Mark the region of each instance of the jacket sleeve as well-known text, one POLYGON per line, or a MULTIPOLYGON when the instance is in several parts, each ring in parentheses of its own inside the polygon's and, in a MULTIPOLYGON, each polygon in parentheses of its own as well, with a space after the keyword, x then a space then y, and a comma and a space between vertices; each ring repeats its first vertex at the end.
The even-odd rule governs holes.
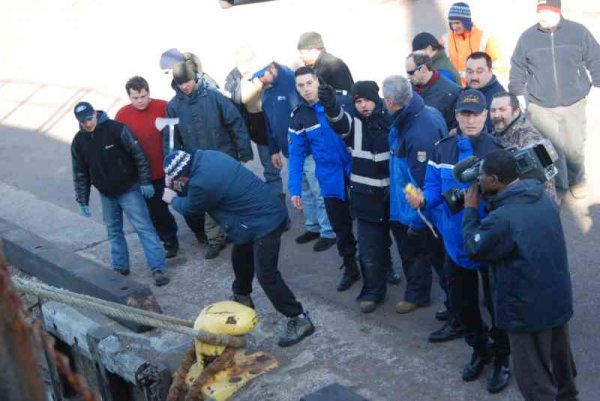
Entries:
POLYGON ((302 190, 302 178, 304 163, 306 156, 306 134, 302 126, 297 126, 293 117, 291 123, 288 133, 289 141, 288 186, 289 192, 291 196, 301 196, 302 190))
POLYGON ((148 160, 137 139, 129 129, 124 124, 120 134, 120 139, 122 144, 132 157, 137 167, 139 181, 141 185, 147 185, 152 183, 150 166, 148 160))
POLYGON ((237 68, 233 68, 227 76, 225 80, 224 89, 225 92, 236 105, 239 106, 242 104, 241 91, 241 76, 237 68))
POLYGON ((173 209, 184 216, 203 215, 205 212, 206 204, 208 200, 208 195, 205 190, 195 185, 189 185, 187 195, 183 197, 175 197, 172 202, 173 209))
POLYGON ((91 185, 91 179, 88 165, 87 164, 81 154, 78 146, 75 142, 71 145, 72 167, 74 188, 77 202, 82 205, 88 205, 89 201, 91 185))
POLYGON ((522 35, 516 46, 511 59, 508 88, 509 92, 517 96, 525 95, 525 90, 527 78, 527 71, 526 58, 523 43, 524 40, 522 35))
POLYGON ((281 150, 277 140, 274 136, 270 123, 269 118, 268 119, 266 115, 264 115, 266 133, 269 149, 269 154, 271 155, 278 154, 281 150))
POLYGON ((463 228, 462 233, 466 252, 471 259, 486 263, 496 263, 509 256, 514 249, 515 245, 511 237, 508 222, 501 218, 497 214, 492 213, 486 217, 480 222, 478 209, 472 208, 465 208, 463 216, 463 228))
POLYGON ((354 128, 353 119, 351 115, 338 105, 336 105, 336 110, 335 115, 331 115, 328 113, 326 113, 329 124, 338 135, 345 139, 350 136, 354 133, 354 128))
POLYGON ((600 46, 592 34, 584 26, 585 34, 583 46, 583 54, 584 62, 592 78, 592 84, 596 87, 600 87, 600 46))
POLYGON ((441 192, 442 188, 441 172, 441 168, 438 163, 439 159, 437 149, 435 149, 432 158, 428 161, 426 170, 424 186, 423 190, 425 202, 425 208, 429 210, 434 208, 441 204, 442 200, 441 192))
POLYGON ((232 102, 219 92, 215 91, 219 108, 223 122, 236 144, 239 154, 240 161, 245 162, 249 161, 253 159, 253 153, 248 132, 245 124, 239 112, 232 102))
MULTIPOLYGON (((163 153, 165 157, 171 152, 169 141, 170 141, 170 127, 166 126, 162 131, 163 139, 163 153)), ((183 149, 183 145, 179 128, 179 124, 174 126, 174 150, 179 149, 183 149)), ((178 117, 176 110, 173 104, 170 101, 167 106, 166 113, 166 118, 174 118, 178 117)))

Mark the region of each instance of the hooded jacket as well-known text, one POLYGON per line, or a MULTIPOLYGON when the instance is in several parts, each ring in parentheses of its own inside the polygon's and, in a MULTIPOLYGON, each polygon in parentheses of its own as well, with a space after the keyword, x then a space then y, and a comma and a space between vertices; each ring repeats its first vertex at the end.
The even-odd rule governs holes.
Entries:
MULTIPOLYGON (((441 231, 446 251, 449 257, 459 266, 466 269, 477 269, 481 267, 480 263, 469 259, 464 248, 462 232, 462 222, 463 210, 453 215, 441 195, 452 189, 466 189, 471 185, 457 182, 453 176, 452 172, 454 165, 472 155, 482 158, 490 152, 503 148, 495 138, 490 135, 485 127, 478 137, 471 138, 463 135, 459 127, 457 135, 446 137, 437 143, 432 156, 428 162, 424 188, 425 208, 429 211, 441 205, 441 212, 436 220, 437 227, 441 231)), ((480 209, 481 216, 485 215, 484 204, 480 209)))
MULTIPOLYGON (((253 155, 248 132, 240 113, 232 102, 217 90, 210 88, 204 80, 200 80, 198 89, 190 96, 185 95, 179 88, 176 83, 172 81, 172 86, 176 94, 169 102, 167 106, 167 117, 172 118, 179 117, 179 122, 174 129, 174 148, 184 150, 190 153, 196 150, 218 150, 242 161, 252 160, 253 155)), ((164 154, 169 154, 169 126, 163 130, 163 142, 164 154)))
POLYGON ((244 244, 251 243, 272 232, 287 219, 287 209, 276 194, 262 181, 237 161, 229 156, 217 151, 205 151, 197 150, 192 156, 186 195, 174 198, 171 206, 178 212, 185 216, 201 215, 208 212, 219 224, 235 244, 244 244))
POLYGON ((143 185, 151 185, 151 173, 148 161, 137 139, 129 129, 122 123, 109 119, 105 112, 97 110, 97 124, 93 132, 88 132, 80 129, 74 138, 71 145, 72 167, 76 200, 79 204, 88 205, 91 185, 97 188, 100 193, 108 197, 114 197, 119 196, 131 189, 138 182, 143 185))
POLYGON ((471 258, 491 265, 495 282, 493 294, 497 327, 510 332, 535 332, 548 330, 566 324, 573 315, 571 281, 569 272, 566 246, 559 212, 556 205, 544 192, 544 186, 536 180, 523 180, 510 185, 505 190, 487 200, 491 213, 481 221, 477 210, 468 207, 464 212, 463 233, 465 248, 471 258))
POLYGON ((549 108, 570 106, 588 95, 591 85, 600 87, 600 46, 591 33, 581 24, 562 18, 554 30, 544 30, 537 24, 526 30, 519 39, 511 59, 510 79, 508 87, 511 93, 518 95, 528 94, 528 100, 540 106, 549 108), (588 70, 592 78, 591 83, 588 75, 588 70))

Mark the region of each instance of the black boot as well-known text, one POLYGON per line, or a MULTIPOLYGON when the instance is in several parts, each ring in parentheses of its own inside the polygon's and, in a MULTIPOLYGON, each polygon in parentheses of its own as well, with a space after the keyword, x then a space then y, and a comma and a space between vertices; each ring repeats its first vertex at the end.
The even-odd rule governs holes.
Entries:
POLYGON ((349 289, 354 283, 360 279, 360 275, 357 263, 355 257, 344 257, 344 264, 339 268, 344 270, 343 275, 337 287, 337 291, 341 292, 349 289))
POLYGON ((471 358, 470 362, 465 366, 462 375, 462 379, 467 382, 475 380, 481 375, 486 364, 490 363, 492 356, 488 348, 487 350, 481 351, 474 351, 471 358))
POLYGON ((511 375, 509 364, 509 357, 499 359, 495 359, 493 366, 493 371, 489 375, 487 379, 487 388, 489 392, 493 394, 498 393, 505 389, 508 386, 511 375))
POLYGON ((170 259, 168 258, 173 258, 177 255, 179 247, 179 244, 177 238, 173 240, 164 242, 165 256, 165 258, 170 259))

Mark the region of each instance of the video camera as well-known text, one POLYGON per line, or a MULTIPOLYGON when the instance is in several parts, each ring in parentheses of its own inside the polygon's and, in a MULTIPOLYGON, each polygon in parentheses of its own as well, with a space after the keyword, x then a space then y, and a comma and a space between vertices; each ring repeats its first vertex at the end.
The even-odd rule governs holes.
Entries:
MULTIPOLYGON (((557 169, 554 164, 558 158, 558 155, 550 142, 544 139, 543 141, 523 148, 513 147, 505 149, 514 155, 517 163, 517 171, 519 178, 535 178, 545 182, 553 178, 557 173, 557 169)), ((470 156, 455 165, 453 169, 453 176, 458 182, 468 184, 477 181, 480 174, 480 170, 483 160, 475 156, 470 156)), ((464 208, 464 202, 465 190, 454 188, 442 194, 453 215, 464 208)))

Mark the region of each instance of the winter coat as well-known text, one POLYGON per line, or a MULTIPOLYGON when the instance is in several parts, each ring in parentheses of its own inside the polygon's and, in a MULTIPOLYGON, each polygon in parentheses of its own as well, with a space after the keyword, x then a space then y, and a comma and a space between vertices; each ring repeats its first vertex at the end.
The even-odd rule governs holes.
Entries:
POLYGON ((409 183, 419 188, 423 187, 428 160, 433 156, 436 143, 447 135, 448 129, 436 109, 426 107, 422 98, 415 92, 408 105, 397 112, 392 116, 393 120, 389 133, 390 161, 390 220, 400 222, 405 225, 423 226, 416 212, 406 201, 404 190, 409 183))
MULTIPOLYGON (((253 154, 247 129, 239 112, 231 101, 217 90, 210 88, 206 82, 201 80, 198 87, 191 96, 185 95, 173 81, 172 86, 177 93, 169 102, 167 108, 167 117, 172 118, 179 117, 179 122, 174 129, 174 149, 182 149, 190 153, 196 150, 218 150, 242 161, 252 160, 253 154)), ((169 126, 163 130, 163 142, 165 154, 169 154, 169 126)))
POLYGON ((491 265, 495 284, 493 295, 496 323, 499 328, 511 332, 539 332, 562 326, 567 323, 573 314, 573 306, 571 282, 568 265, 567 251, 559 211, 556 205, 544 192, 544 187, 537 180, 522 180, 509 186, 487 201, 491 213, 481 221, 477 210, 468 207, 464 212, 463 233, 465 248, 471 258, 491 265))
MULTIPOLYGON (((466 269, 476 269, 482 267, 479 263, 468 258, 464 246, 462 232, 462 220, 463 210, 453 215, 441 195, 452 189, 466 189, 471 185, 457 182, 454 178, 452 172, 454 165, 472 155, 481 158, 490 153, 503 147, 484 128, 480 135, 473 138, 463 136, 459 128, 456 135, 447 137, 437 143, 433 154, 428 163, 424 187, 425 209, 430 210, 441 205, 443 210, 436 223, 442 234, 446 251, 449 257, 459 266, 466 269)), ((480 210, 482 218, 485 214, 483 202, 480 210)))
POLYGON ((455 106, 456 100, 461 91, 460 87, 439 74, 436 70, 428 83, 422 86, 414 86, 415 91, 419 93, 427 105, 436 109, 441 113, 449 130, 457 127, 457 122, 455 116, 455 106))
POLYGON ((313 67, 318 77, 322 82, 330 85, 339 90, 344 90, 349 92, 354 82, 350 70, 344 61, 323 50, 317 59, 313 67))
POLYGON ((137 139, 129 129, 122 123, 109 119, 105 112, 97 110, 97 124, 93 132, 88 132, 81 129, 75 136, 71 145, 72 167, 76 200, 79 204, 88 205, 91 185, 97 188, 99 192, 108 197, 116 197, 128 191, 133 186, 138 183, 145 185, 151 184, 151 173, 148 161, 137 139))
POLYGON ((197 150, 192 156, 189 180, 186 187, 186 196, 177 197, 173 199, 172 206, 175 210, 185 216, 203 215, 206 211, 215 219, 234 243, 239 244, 251 243, 273 231, 287 219, 287 209, 276 194, 262 181, 237 161, 229 156, 217 151, 207 151, 197 150))
POLYGON ((528 100, 540 106, 549 108, 569 106, 586 97, 590 90, 591 84, 600 88, 600 45, 588 30, 581 24, 562 18, 556 29, 550 31, 544 30, 537 24, 526 30, 519 39, 511 59, 510 77, 508 86, 511 93, 518 95, 528 94, 528 100), (588 75, 588 70, 592 78, 591 83, 588 75))
POLYGON ((342 200, 346 200, 346 179, 350 176, 351 166, 351 156, 342 140, 329 125, 323 106, 319 103, 312 106, 302 102, 299 107, 292 113, 292 118, 289 129, 289 161, 288 166, 289 172, 288 185, 291 196, 301 196, 302 178, 304 161, 309 147, 316 164, 315 174, 320 187, 322 198, 336 198, 342 200))
POLYGON ((494 95, 501 92, 507 92, 504 88, 498 81, 495 75, 492 75, 492 77, 488 83, 484 86, 480 88, 472 88, 478 90, 485 96, 486 100, 488 113, 486 121, 486 127, 489 132, 493 132, 494 129, 492 120, 491 119, 490 106, 494 95))
POLYGON ((452 63, 448 57, 444 49, 440 49, 435 54, 432 59, 432 68, 437 71, 443 76, 460 87, 462 86, 461 78, 456 68, 452 63))

